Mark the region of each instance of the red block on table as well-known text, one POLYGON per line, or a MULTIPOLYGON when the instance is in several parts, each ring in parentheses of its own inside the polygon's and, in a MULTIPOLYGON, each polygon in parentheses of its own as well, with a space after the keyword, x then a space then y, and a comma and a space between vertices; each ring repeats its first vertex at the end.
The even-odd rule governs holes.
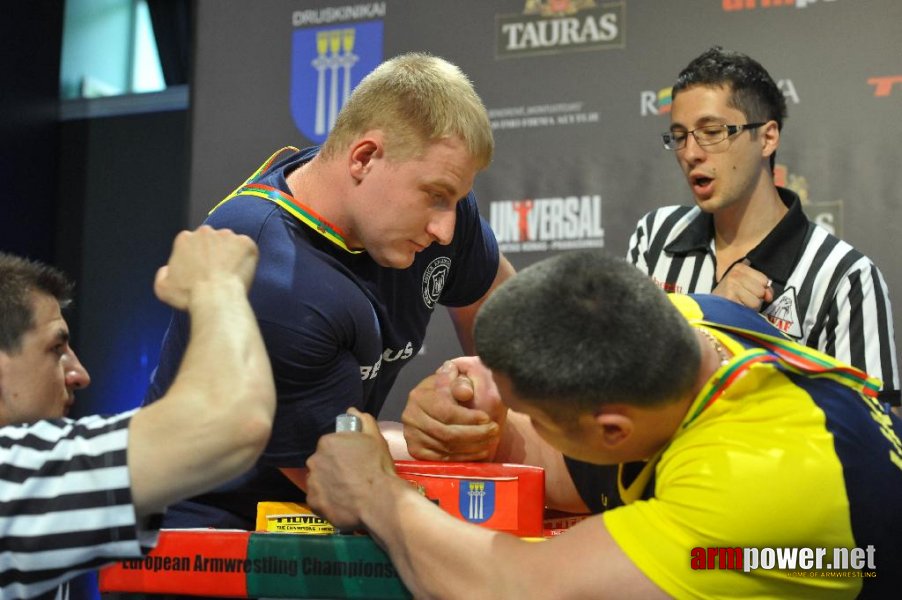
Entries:
POLYGON ((522 537, 541 537, 543 533, 544 495, 544 470, 538 467, 511 464, 434 462, 426 461, 395 461, 397 475, 415 484, 425 496, 451 515, 466 521, 491 529, 506 532, 522 537))
POLYGON ((142 558, 121 561, 100 571, 99 583, 101 591, 110 592, 122 591, 129 592, 139 591, 160 594, 181 594, 187 590, 196 595, 224 597, 247 597, 246 575, 242 567, 247 557, 247 547, 251 532, 203 530, 164 530, 160 535, 158 544, 150 554, 142 558))

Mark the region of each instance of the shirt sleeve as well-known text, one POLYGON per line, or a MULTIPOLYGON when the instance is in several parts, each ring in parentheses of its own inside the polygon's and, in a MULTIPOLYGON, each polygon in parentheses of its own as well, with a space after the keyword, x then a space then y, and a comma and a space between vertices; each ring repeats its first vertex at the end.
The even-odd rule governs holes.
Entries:
POLYGON ((307 457, 313 454, 319 437, 334 430, 334 417, 351 406, 363 410, 362 401, 364 396, 360 365, 373 363, 373 359, 363 359, 362 355, 379 356, 379 333, 357 337, 350 330, 347 337, 337 334, 328 325, 344 327, 344 321, 336 320, 329 323, 308 319, 302 328, 292 328, 262 320, 260 326, 270 358, 277 390, 278 403, 270 440, 260 459, 261 463, 274 467, 303 467, 307 457), (355 344, 365 347, 355 350, 355 344))
POLYGON ((630 237, 628 245, 627 260, 646 274, 648 273, 648 266, 646 260, 646 253, 648 248, 648 244, 650 223, 653 217, 652 213, 648 213, 637 223, 636 227, 630 237))
POLYGON ((817 320, 821 328, 812 331, 808 341, 815 339, 817 349, 859 368, 883 381, 883 388, 879 395, 881 400, 895 406, 900 406, 900 391, 892 312, 886 283, 879 269, 865 257, 861 257, 855 265, 844 273, 831 302, 825 309, 826 316, 817 320))

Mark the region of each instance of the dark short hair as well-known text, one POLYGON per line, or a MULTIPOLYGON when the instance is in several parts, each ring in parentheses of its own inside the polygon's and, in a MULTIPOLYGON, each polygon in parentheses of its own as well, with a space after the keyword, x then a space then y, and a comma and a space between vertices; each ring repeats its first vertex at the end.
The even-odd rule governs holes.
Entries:
POLYGON ((528 266, 497 289, 482 306, 475 323, 476 351, 487 366, 508 376, 517 395, 554 417, 564 419, 614 402, 651 407, 679 399, 694 385, 700 363, 699 344, 689 324, 652 280, 621 258, 614 258, 597 249, 567 252, 528 266))
POLYGON ((34 318, 31 294, 35 292, 44 293, 53 296, 63 308, 70 303, 72 298, 73 284, 61 271, 39 262, 0 252, 0 351, 11 353, 19 351, 21 347, 22 336, 34 326, 34 318))
MULTIPOLYGON (((766 69, 759 63, 747 55, 738 52, 725 50, 719 46, 713 46, 690 62, 679 74, 672 88, 671 99, 674 100, 680 92, 694 86, 729 87, 731 93, 728 105, 741 111, 750 122, 776 121, 781 131, 787 114, 786 99, 766 69)), ((772 170, 775 163, 775 152, 770 159, 772 170)))

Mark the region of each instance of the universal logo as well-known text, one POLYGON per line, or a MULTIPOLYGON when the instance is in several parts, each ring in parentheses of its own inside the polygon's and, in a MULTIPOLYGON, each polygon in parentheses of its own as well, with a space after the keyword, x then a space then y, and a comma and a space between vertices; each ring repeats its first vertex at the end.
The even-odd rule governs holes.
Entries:
POLYGON ((602 201, 600 195, 573 196, 530 199, 511 201, 495 201, 490 204, 490 223, 501 250, 507 254, 520 252, 568 250, 581 248, 604 247, 604 229, 602 225, 602 201))
POLYGON ((625 2, 597 2, 593 0, 526 0, 522 15, 496 15, 496 59, 576 51, 597 50, 612 48, 623 48, 625 44, 625 2))

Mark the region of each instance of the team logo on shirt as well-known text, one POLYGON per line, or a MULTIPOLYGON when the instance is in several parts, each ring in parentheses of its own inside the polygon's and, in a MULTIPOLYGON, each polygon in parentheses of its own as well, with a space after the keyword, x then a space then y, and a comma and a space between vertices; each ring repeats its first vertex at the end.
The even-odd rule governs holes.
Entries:
POLYGON ((495 507, 495 482, 483 480, 473 481, 462 480, 460 484, 459 491, 459 510, 462 517, 473 523, 483 523, 492 517, 495 507))
POLYGON ((799 340, 803 334, 799 317, 798 315, 796 293, 794 288, 788 288, 777 298, 768 307, 762 314, 776 327, 786 334, 799 340))
POLYGON ((386 16, 385 2, 377 2, 331 9, 295 11, 291 20, 295 28, 292 35, 290 96, 290 112, 299 131, 314 143, 323 143, 339 112, 358 83, 383 61, 383 22, 379 20, 358 21, 386 16), (309 24, 322 25, 319 27, 302 27, 309 24))
POLYGON ((423 275, 422 284, 422 298, 427 308, 433 309, 440 296, 450 272, 451 264, 451 259, 447 257, 438 257, 431 262, 427 267, 423 275))

